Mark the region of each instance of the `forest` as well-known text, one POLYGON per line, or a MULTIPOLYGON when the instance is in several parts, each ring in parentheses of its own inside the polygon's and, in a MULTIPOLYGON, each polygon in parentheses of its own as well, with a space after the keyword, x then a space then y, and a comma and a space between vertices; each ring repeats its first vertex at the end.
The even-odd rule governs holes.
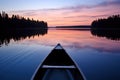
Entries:
POLYGON ((3 11, 0 13, 0 29, 13 29, 11 30, 18 29, 28 29, 33 28, 31 29, 38 28, 42 28, 40 29, 47 28, 47 22, 36 20, 31 19, 22 17, 18 15, 13 15, 10 17, 9 18, 8 14, 3 11))
POLYGON ((92 25, 91 28, 94 29, 120 29, 120 15, 114 15, 107 18, 103 18, 102 20, 102 18, 97 20, 94 20, 91 25, 92 25))

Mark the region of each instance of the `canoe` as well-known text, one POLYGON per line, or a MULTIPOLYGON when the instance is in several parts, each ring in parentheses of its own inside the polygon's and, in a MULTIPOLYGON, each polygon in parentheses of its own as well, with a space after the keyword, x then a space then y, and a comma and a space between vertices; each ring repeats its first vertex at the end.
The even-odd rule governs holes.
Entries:
POLYGON ((85 80, 85 77, 84 77, 82 72, 81 71, 77 66, 73 60, 71 59, 67 53, 60 44, 57 44, 57 45, 50 53, 46 58, 40 66, 39 64, 39 66, 36 70, 34 74, 35 75, 33 75, 31 80, 85 80))

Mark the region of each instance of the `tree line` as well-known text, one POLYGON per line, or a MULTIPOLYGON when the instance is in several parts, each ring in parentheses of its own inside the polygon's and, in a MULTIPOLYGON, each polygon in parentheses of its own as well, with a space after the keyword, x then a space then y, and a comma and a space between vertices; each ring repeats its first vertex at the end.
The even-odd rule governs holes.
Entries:
POLYGON ((28 29, 26 28, 30 29, 29 28, 35 29, 33 28, 41 28, 41 29, 49 27, 47 26, 47 22, 36 20, 31 19, 27 18, 21 17, 18 15, 12 15, 10 18, 7 13, 3 12, 1 12, 0 15, 0 29, 14 29, 12 30, 17 29, 26 29, 24 28, 28 29))
POLYGON ((92 24, 91 28, 94 29, 120 29, 120 15, 114 15, 112 16, 111 16, 105 19, 106 18, 95 20, 93 21, 92 24))

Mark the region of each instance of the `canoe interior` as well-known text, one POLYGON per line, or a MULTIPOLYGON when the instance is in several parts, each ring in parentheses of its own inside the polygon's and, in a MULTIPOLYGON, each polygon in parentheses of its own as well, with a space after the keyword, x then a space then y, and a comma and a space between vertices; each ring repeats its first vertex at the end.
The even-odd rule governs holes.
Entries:
POLYGON ((33 80, 84 80, 84 79, 81 73, 73 61, 69 56, 64 49, 56 49, 56 48, 51 51, 51 52, 44 61, 38 69, 33 78, 33 80), (47 67, 43 65, 48 65, 47 67), (61 67, 64 66, 66 67, 61 67), (54 67, 51 67, 52 66, 54 67))
POLYGON ((72 76, 69 71, 70 70, 64 69, 48 69, 45 74, 43 78, 43 80, 74 80, 72 76))

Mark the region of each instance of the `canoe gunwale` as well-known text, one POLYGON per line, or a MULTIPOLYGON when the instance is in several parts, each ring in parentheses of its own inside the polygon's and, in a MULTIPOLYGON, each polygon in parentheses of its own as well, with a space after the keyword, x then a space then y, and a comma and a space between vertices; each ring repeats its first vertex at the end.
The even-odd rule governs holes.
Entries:
POLYGON ((87 80, 82 71, 78 66, 78 65, 72 58, 71 56, 71 58, 73 61, 76 67, 76 69, 78 69, 82 76, 84 80, 87 80))
MULTIPOLYGON (((72 64, 69 65, 69 64, 65 66, 66 65, 61 65, 57 64, 59 65, 54 64, 56 65, 45 64, 45 62, 48 57, 51 53, 50 53, 42 60, 41 64, 39 64, 32 77, 31 80, 37 80, 35 79, 36 77, 35 78, 36 74, 39 75, 36 73, 40 73, 38 71, 43 69, 43 73, 45 73, 45 70, 50 69, 66 69, 75 70, 76 72, 76 73, 80 74, 81 78, 80 80, 86 80, 86 79, 82 71, 78 66, 76 62, 71 58, 73 57, 71 57, 67 54, 70 59, 72 60, 72 64)), ((61 49, 58 49, 58 50, 62 50, 66 52, 65 55, 67 53, 61 45, 61 49)), ((54 48, 53 49, 51 52, 55 50, 57 50, 56 48, 57 46, 54 48)), ((60 45, 59 43, 58 45, 60 45)), ((42 75, 43 75, 43 74, 42 73, 42 75)))

